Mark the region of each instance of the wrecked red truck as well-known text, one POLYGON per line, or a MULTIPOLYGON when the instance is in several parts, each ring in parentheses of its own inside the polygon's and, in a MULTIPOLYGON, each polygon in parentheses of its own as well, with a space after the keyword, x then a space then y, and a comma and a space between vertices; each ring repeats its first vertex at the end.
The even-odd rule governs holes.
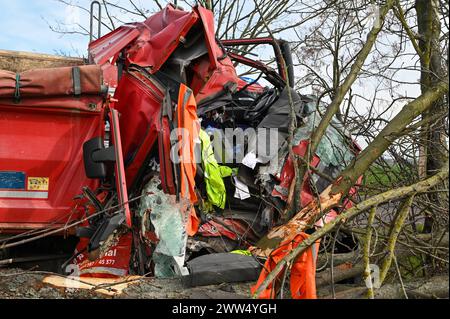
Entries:
MULTIPOLYGON (((63 242, 66 236, 77 236, 79 240, 74 255, 67 260, 62 271, 75 269, 79 276, 118 277, 134 274, 163 277, 181 276, 188 286, 203 285, 237 281, 257 281, 265 259, 261 256, 253 256, 249 249, 274 227, 281 224, 294 174, 288 141, 291 110, 295 113, 298 126, 292 138, 293 152, 304 157, 310 134, 320 120, 320 110, 326 106, 314 97, 301 95, 294 91, 294 69, 288 42, 268 38, 220 40, 215 37, 213 13, 199 5, 188 12, 170 5, 142 23, 127 24, 89 44, 89 63, 80 66, 30 70, 18 74, 0 70, 0 250, 51 235, 63 242), (276 59, 278 70, 238 53, 233 47, 244 45, 271 45, 276 59), (237 65, 245 65, 257 74, 257 79, 239 77, 236 70, 237 65)), ((319 171, 335 179, 360 150, 340 122, 334 119, 310 164, 319 171)), ((331 183, 328 179, 311 172, 304 179, 300 205, 306 206, 331 183)), ((292 298, 315 298, 314 278, 297 276, 291 286, 292 298)), ((314 245, 308 260, 298 267, 299 272, 315 272, 317 249, 314 245)), ((332 211, 311 228, 320 227, 340 211, 332 211)))

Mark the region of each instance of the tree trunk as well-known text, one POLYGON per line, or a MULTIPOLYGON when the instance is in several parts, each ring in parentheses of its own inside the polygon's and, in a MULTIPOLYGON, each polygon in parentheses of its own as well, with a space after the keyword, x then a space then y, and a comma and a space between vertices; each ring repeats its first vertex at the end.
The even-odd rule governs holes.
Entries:
MULTIPOLYGON (((442 63, 442 54, 440 48, 440 41, 441 25, 438 10, 439 3, 438 0, 416 0, 415 7, 417 14, 417 19, 419 38, 419 47, 421 51, 421 89, 422 93, 435 85, 444 78, 444 69, 442 63)), ((421 154, 420 153, 421 166, 426 166, 421 168, 422 174, 424 173, 429 176, 440 170, 444 165, 448 151, 445 145, 445 116, 433 123, 429 123, 423 128, 421 154)), ((430 109, 421 116, 426 120, 435 114, 443 112, 449 106, 445 103, 446 97, 444 96, 434 102, 430 109)), ((434 220, 432 215, 428 214, 425 219, 424 232, 431 232, 434 220)), ((431 203, 441 203, 441 198, 442 194, 437 193, 433 193, 429 195, 431 203)))
MULTIPOLYGON (((449 282, 447 276, 436 276, 428 279, 422 278, 412 282, 405 283, 404 291, 400 284, 396 283, 392 283, 384 285, 379 289, 375 289, 375 299, 404 299, 406 293, 409 299, 421 299, 444 298, 449 298, 449 282)), ((337 292, 336 295, 336 299, 366 299, 366 295, 367 287, 354 287, 349 289, 337 292)), ((332 299, 332 295, 326 295, 320 298, 323 299, 332 299)), ((339 285, 335 288, 338 289, 339 285)))

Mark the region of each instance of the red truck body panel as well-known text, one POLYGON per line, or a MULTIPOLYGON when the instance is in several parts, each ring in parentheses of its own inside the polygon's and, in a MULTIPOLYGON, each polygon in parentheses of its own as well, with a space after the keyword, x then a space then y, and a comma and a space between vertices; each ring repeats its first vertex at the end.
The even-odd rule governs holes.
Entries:
POLYGON ((72 87, 71 68, 58 68, 54 70, 25 72, 19 83, 22 90, 20 100, 13 97, 14 87, 16 79, 11 83, 11 72, 0 71, 0 80, 2 87, 0 97, 0 229, 7 232, 61 225, 79 217, 71 209, 74 205, 74 197, 81 193, 83 185, 95 189, 98 185, 98 181, 89 179, 85 175, 83 159, 83 143, 96 136, 101 136, 104 129, 102 116, 103 112, 103 98, 100 94, 101 78, 100 67, 81 67, 81 90, 89 90, 89 94, 83 94, 75 97, 70 89, 72 87), (45 75, 58 74, 52 79, 45 75))

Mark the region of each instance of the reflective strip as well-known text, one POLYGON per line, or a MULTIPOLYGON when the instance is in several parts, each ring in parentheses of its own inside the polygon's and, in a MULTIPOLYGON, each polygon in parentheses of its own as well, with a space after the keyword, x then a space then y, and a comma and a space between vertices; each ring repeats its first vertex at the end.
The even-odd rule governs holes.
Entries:
POLYGON ((317 261, 318 255, 317 246, 317 242, 314 242, 311 246, 312 256, 312 260, 315 268, 316 266, 317 268, 317 261))
POLYGON ((184 177, 183 175, 184 179, 185 189, 185 194, 183 194, 187 197, 185 198, 189 198, 189 183, 186 172, 185 171, 184 169, 184 177))
POLYGON ((48 192, 38 192, 18 191, 0 191, 0 198, 16 198, 37 199, 48 199, 48 192))
POLYGON ((188 102, 192 92, 186 87, 186 91, 184 95, 182 109, 184 114, 184 109, 188 102))
POLYGON ((73 84, 74 95, 77 96, 81 95, 82 91, 81 90, 81 81, 80 68, 76 66, 72 68, 72 72, 73 84))

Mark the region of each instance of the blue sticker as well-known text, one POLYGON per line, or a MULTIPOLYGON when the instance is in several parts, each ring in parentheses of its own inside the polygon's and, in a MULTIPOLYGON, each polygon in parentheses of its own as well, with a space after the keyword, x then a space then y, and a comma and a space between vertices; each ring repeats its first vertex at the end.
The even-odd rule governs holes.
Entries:
POLYGON ((25 173, 21 172, 0 172, 0 189, 13 189, 20 190, 25 189, 25 173))

